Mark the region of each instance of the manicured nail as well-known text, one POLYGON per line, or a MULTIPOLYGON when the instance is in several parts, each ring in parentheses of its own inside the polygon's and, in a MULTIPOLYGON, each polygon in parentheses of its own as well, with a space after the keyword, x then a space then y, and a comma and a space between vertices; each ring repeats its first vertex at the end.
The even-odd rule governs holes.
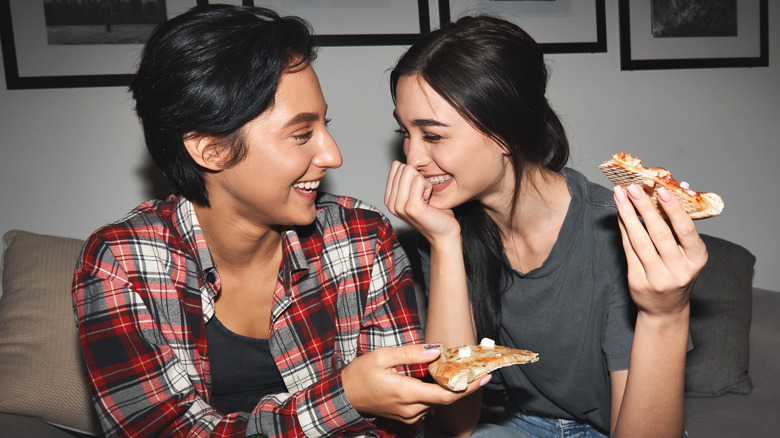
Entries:
POLYGON ((439 344, 425 344, 423 348, 424 348, 424 354, 426 357, 430 357, 437 356, 440 354, 441 350, 441 345, 439 344))
POLYGON ((622 186, 617 185, 614 187, 615 197, 617 204, 621 205, 626 202, 627 198, 624 190, 622 186))
POLYGON ((644 192, 640 187, 634 184, 631 184, 628 188, 629 195, 633 198, 637 200, 638 200, 642 199, 644 192))
POLYGON ((673 197, 672 193, 669 190, 664 187, 660 187, 657 191, 657 198, 661 200, 661 201, 665 203, 669 203, 672 201, 673 197))
POLYGON ((491 380, 492 376, 492 375, 489 374, 482 378, 483 379, 479 382, 479 386, 481 387, 485 385, 491 380))

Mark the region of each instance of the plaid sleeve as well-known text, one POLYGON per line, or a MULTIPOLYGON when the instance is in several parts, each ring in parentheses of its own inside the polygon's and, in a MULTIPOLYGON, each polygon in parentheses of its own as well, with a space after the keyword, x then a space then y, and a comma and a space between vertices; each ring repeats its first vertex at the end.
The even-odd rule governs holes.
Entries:
MULTIPOLYGON (((191 376, 193 363, 181 360, 175 353, 175 346, 167 342, 158 322, 141 296, 134 291, 129 277, 117 261, 109 245, 100 240, 90 240, 85 247, 81 262, 74 275, 74 302, 82 348, 94 401, 106 436, 174 436, 182 434, 184 430, 192 430, 203 436, 207 435, 219 421, 220 415, 197 395, 191 376)), ((246 429, 246 421, 234 427, 246 429)))
MULTIPOLYGON (((394 233, 387 219, 383 218, 383 226, 379 227, 377 237, 369 290, 365 311, 363 337, 367 351, 380 347, 421 343, 422 335, 410 262, 394 233)), ((399 366, 399 372, 412 377, 423 378, 427 376, 427 367, 422 364, 399 366)))
MULTIPOLYGON (((361 337, 361 350, 369 351, 379 347, 421 343, 422 335, 410 262, 394 233, 390 224, 384 218, 384 224, 379 229, 369 291, 364 319, 364 328, 361 337)), ((375 418, 376 433, 392 436, 422 436, 422 421, 412 425, 406 425, 402 423, 382 418, 375 418)), ((422 379, 428 376, 427 366, 423 364, 409 364, 396 367, 399 373, 410 377, 422 379)))
POLYGON ((177 293, 166 302, 166 284, 159 278, 152 284, 153 294, 139 294, 128 265, 118 262, 113 251, 126 252, 133 237, 127 237, 127 241, 108 243, 99 239, 90 239, 84 249, 81 262, 74 274, 73 296, 82 348, 94 401, 103 428, 107 436, 218 436, 222 437, 264 434, 268 436, 305 436, 297 417, 299 406, 312 405, 326 411, 338 398, 331 388, 341 388, 339 375, 335 375, 295 394, 278 394, 264 398, 253 413, 220 414, 208 403, 202 366, 196 343, 206 341, 193 338, 186 323, 203 317, 198 311, 195 319, 187 313, 177 293), (166 304, 171 314, 161 315, 166 304), (171 316, 179 316, 177 324, 171 316))

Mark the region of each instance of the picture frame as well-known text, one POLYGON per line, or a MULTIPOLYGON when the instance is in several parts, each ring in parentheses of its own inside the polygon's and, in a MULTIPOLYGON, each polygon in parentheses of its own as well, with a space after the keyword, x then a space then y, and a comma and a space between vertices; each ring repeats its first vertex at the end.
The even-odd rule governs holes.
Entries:
POLYGON ((544 0, 540 1, 522 0, 438 0, 440 23, 444 24, 454 20, 463 15, 484 14, 498 16, 509 20, 523 28, 542 46, 544 52, 549 54, 568 53, 598 53, 607 51, 606 13, 604 0, 544 0))
MULTIPOLYGON (((113 44, 49 44, 47 37, 47 26, 44 14, 44 2, 25 0, 0 0, 0 34, 7 89, 35 89, 125 86, 129 84, 132 78, 132 72, 143 48, 143 43, 113 44)), ((166 0, 166 16, 169 18, 179 14, 196 5, 196 0, 166 0)), ((148 29, 150 33, 154 25, 150 24, 148 29)))
MULTIPOLYGON (((43 0, 0 0, 0 31, 7 89, 35 89, 128 86, 132 79, 135 66, 144 44, 98 44, 50 46, 47 42, 43 0)), ((315 30, 315 45, 327 46, 410 45, 431 29, 428 0, 288 0, 268 0, 264 1, 244 0, 211 1, 205 0, 165 0, 168 19, 192 7, 216 3, 269 6, 285 15, 298 15, 310 21, 315 30)))
MULTIPOLYGON (((619 7, 621 70, 687 69, 741 67, 761 67, 769 65, 768 46, 768 0, 725 0, 718 10, 707 10, 698 14, 688 13, 684 18, 674 19, 674 26, 667 26, 665 22, 671 22, 663 2, 656 4, 654 11, 651 1, 620 0, 619 7)), ((711 7, 716 3, 707 0, 707 5, 711 7)), ((674 13, 680 13, 678 8, 674 13)))
POLYGON ((429 0, 352 0, 239 0, 225 1, 211 1, 211 3, 239 3, 252 6, 267 6, 285 15, 299 16, 310 22, 315 32, 315 43, 319 46, 365 46, 410 45, 431 30, 429 0))

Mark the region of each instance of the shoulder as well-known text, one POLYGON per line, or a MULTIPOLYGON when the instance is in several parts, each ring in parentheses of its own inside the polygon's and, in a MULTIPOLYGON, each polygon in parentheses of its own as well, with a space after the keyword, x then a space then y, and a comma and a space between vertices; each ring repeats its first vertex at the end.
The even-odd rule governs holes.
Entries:
POLYGON ((324 229, 335 227, 351 229, 355 227, 382 228, 389 228, 389 221, 379 210, 372 205, 359 199, 347 196, 340 196, 327 193, 321 193, 318 197, 316 202, 317 210, 317 223, 324 229))
POLYGON ((169 240, 172 234, 172 221, 175 214, 176 202, 173 198, 168 200, 155 200, 144 202, 133 209, 124 217, 114 222, 104 225, 92 233, 85 243, 84 252, 98 258, 105 258, 109 252, 118 260, 123 254, 129 257, 136 253, 147 251, 143 248, 155 247, 159 241, 165 242, 169 240), (112 248, 107 252, 105 248, 112 248))
POLYGON ((588 210, 599 215, 610 216, 616 216, 617 210, 614 199, 614 192, 606 187, 588 180, 582 173, 570 168, 565 168, 562 172, 566 176, 570 191, 572 196, 581 199, 588 210))
POLYGON ((617 207, 615 203, 613 190, 588 180, 584 175, 572 169, 568 168, 563 170, 567 178, 572 197, 576 202, 577 208, 582 210, 579 213, 581 219, 580 238, 590 243, 595 254, 599 254, 603 257, 605 256, 622 258, 622 241, 618 221, 617 207))

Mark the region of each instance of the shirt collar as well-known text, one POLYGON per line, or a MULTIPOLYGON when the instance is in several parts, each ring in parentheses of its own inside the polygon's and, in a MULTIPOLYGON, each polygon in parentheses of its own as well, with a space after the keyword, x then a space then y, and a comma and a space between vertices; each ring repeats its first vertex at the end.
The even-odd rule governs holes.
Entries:
POLYGON ((177 196, 175 211, 175 226, 181 236, 183 243, 198 265, 199 269, 201 298, 203 311, 204 322, 208 322, 214 314, 214 299, 221 288, 221 279, 207 245, 192 203, 182 196, 177 196))

